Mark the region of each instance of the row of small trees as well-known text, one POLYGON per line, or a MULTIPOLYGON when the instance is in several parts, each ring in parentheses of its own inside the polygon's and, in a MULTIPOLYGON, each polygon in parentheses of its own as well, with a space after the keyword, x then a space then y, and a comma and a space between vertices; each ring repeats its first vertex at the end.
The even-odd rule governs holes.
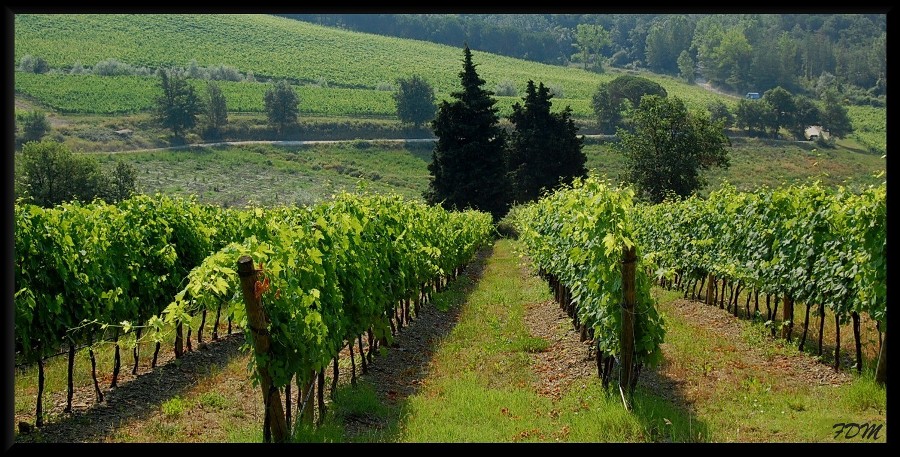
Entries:
MULTIPOLYGON (((159 71, 159 83, 163 93, 156 100, 153 112, 154 117, 163 127, 171 129, 176 138, 182 138, 186 131, 197 126, 199 114, 203 114, 202 125, 204 136, 218 139, 228 122, 228 104, 217 82, 207 80, 205 97, 201 98, 187 81, 187 75, 177 70, 159 71)), ((280 134, 292 126, 299 124, 300 108, 300 98, 288 82, 283 80, 273 83, 265 92, 266 115, 269 125, 280 134)))
MULTIPOLYGON (((204 136, 212 138, 219 138, 228 122, 227 102, 217 82, 207 81, 206 93, 201 97, 187 81, 187 75, 181 71, 172 69, 160 71, 160 86, 163 93, 156 100, 153 113, 154 119, 165 128, 171 129, 175 137, 181 138, 186 131, 198 125, 198 118, 202 114, 200 123, 204 136)), ((265 106, 268 124, 279 134, 299 124, 299 96, 287 81, 281 80, 271 84, 264 95, 265 106)))
MULTIPOLYGON (((204 137, 219 138, 228 123, 227 101, 217 83, 213 81, 208 81, 205 95, 201 97, 187 81, 187 75, 181 70, 160 71, 160 83, 163 93, 156 101, 154 109, 154 118, 164 127, 172 130, 175 137, 182 137, 187 130, 198 126, 198 119, 204 137)), ((397 79, 398 87, 394 94, 397 108, 397 114, 401 121, 418 127, 433 118, 436 110, 434 90, 425 80, 417 76, 397 79)), ((268 124, 278 134, 282 134, 299 126, 300 98, 292 86, 285 79, 271 83, 263 97, 268 124)))
POLYGON ((739 101, 734 113, 734 124, 739 128, 746 129, 753 133, 767 134, 777 138, 779 130, 784 129, 798 139, 803 139, 805 129, 811 125, 820 125, 835 137, 842 138, 852 133, 853 127, 846 106, 843 105, 837 92, 829 89, 823 96, 824 102, 821 108, 809 98, 800 94, 794 95, 779 86, 765 92, 760 100, 743 99, 739 101))

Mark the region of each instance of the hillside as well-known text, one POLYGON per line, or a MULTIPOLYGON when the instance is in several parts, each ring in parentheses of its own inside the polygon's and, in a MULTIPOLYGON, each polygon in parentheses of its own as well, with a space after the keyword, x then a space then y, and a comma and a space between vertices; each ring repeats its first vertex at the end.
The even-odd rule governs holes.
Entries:
MULTIPOLYGON (((152 72, 161 67, 188 67, 193 60, 201 67, 229 66, 241 74, 242 81, 220 82, 231 112, 262 113, 266 80, 285 78, 295 84, 301 97, 301 114, 349 117, 374 117, 396 119, 390 91, 397 78, 417 74, 432 84, 440 101, 457 88, 461 56, 460 47, 356 32, 267 15, 114 15, 88 15, 22 14, 15 17, 14 54, 17 63, 26 55, 45 59, 51 71, 41 74, 15 72, 15 92, 42 107, 59 113, 115 115, 147 112, 160 89, 152 72), (86 69, 110 58, 128 65, 145 76, 133 75, 101 76, 93 74, 71 74, 76 67, 86 69)), ((600 74, 576 68, 556 66, 475 51, 472 55, 489 90, 502 83, 515 85, 519 96, 497 96, 499 114, 505 117, 520 98, 528 79, 543 82, 555 92, 553 110, 571 106, 574 117, 587 124, 594 119, 590 100, 598 85, 622 74, 639 74, 660 83, 670 95, 681 97, 693 109, 704 109, 711 100, 719 99, 734 108, 737 99, 664 75, 615 69, 600 74)), ((850 106, 850 114, 858 131, 850 136, 856 148, 885 153, 886 110, 882 108, 850 106)), ((203 80, 192 80, 196 88, 203 89, 203 80)))
MULTIPOLYGON (((133 66, 154 68, 186 65, 194 58, 200 66, 229 65, 244 73, 251 72, 257 79, 286 78, 297 84, 374 90, 401 77, 418 74, 431 83, 438 94, 446 95, 457 88, 462 46, 454 47, 413 40, 355 32, 266 15, 49 15, 17 15, 14 50, 16 62, 26 55, 38 56, 46 60, 52 69, 70 70, 77 63, 87 68, 103 60, 113 58, 133 66)), ((541 81, 560 90, 564 96, 557 99, 589 100, 599 83, 614 78, 616 73, 602 74, 473 51, 479 74, 490 88, 503 81, 510 80, 522 91, 528 79, 541 81)), ((711 96, 708 92, 668 77, 657 80, 671 93, 702 106, 711 96)), ((53 101, 53 95, 42 96, 32 80, 22 90, 53 101)), ((589 115, 587 103, 574 102, 580 114, 589 115)), ((123 79, 121 85, 135 84, 132 80, 123 79)))

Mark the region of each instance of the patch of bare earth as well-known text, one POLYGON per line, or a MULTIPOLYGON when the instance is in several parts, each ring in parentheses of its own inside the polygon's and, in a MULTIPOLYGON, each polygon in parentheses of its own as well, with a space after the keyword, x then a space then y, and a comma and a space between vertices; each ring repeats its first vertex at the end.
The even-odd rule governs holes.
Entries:
MULTIPOLYGON (((805 353, 786 355, 779 351, 766 351, 764 347, 753 346, 742 335, 749 322, 737 318, 723 310, 695 301, 680 299, 669 305, 670 309, 697 331, 715 335, 718 347, 738 352, 739 356, 726 361, 721 365, 714 365, 708 374, 678 368, 672 361, 679 355, 667 342, 662 344, 663 362, 654 369, 644 369, 640 375, 639 384, 686 410, 691 410, 695 404, 709 399, 710 389, 702 387, 717 383, 740 382, 747 373, 764 373, 772 379, 777 379, 782 389, 815 385, 836 385, 850 382, 853 377, 844 371, 836 371, 805 353)), ((532 335, 546 340, 551 344, 545 351, 531 354, 534 370, 539 374, 535 387, 540 394, 557 400, 574 383, 597 376, 595 354, 588 352, 588 342, 581 342, 571 320, 554 300, 527 305, 524 320, 532 335)))
POLYGON ((596 375, 596 361, 591 350, 589 355, 590 341, 580 341, 580 333, 574 328, 571 318, 564 312, 556 301, 551 300, 526 305, 523 318, 526 326, 532 336, 544 339, 550 343, 545 351, 531 353, 534 371, 539 375, 535 387, 540 394, 558 400, 571 384, 596 375))
POLYGON ((142 359, 137 375, 131 375, 130 351, 122 351, 122 367, 115 388, 110 388, 111 374, 98 372, 98 378, 104 397, 104 402, 96 403, 93 385, 75 387, 73 395, 72 413, 65 413, 66 391, 55 392, 45 397, 45 409, 53 419, 49 421, 35 433, 18 434, 16 442, 41 442, 56 443, 109 441, 111 436, 119 427, 134 423, 140 423, 155 414, 162 403, 176 396, 182 396, 213 373, 222 369, 232 360, 241 355, 239 348, 245 339, 243 333, 235 333, 201 345, 193 344, 194 351, 186 352, 182 358, 176 361, 171 351, 160 351, 157 367, 151 369, 149 360, 142 359))
POLYGON ((54 113, 46 111, 36 106, 36 103, 30 100, 27 100, 19 96, 16 96, 14 102, 16 110, 28 111, 39 110, 44 111, 47 115, 47 119, 51 126, 55 128, 63 126, 69 125, 70 121, 60 117, 54 113))
MULTIPOLYGON (((739 383, 748 376, 776 380, 781 389, 801 388, 816 385, 839 385, 851 382, 853 377, 845 371, 837 371, 806 353, 791 351, 766 350, 780 343, 774 340, 755 345, 743 337, 751 323, 715 306, 708 305, 703 302, 684 299, 677 299, 667 305, 669 311, 685 321, 699 334, 715 335, 717 351, 736 353, 736 357, 724 357, 720 362, 712 361, 707 374, 677 367, 672 361, 679 355, 670 344, 662 343, 663 361, 658 368, 647 373, 661 393, 674 390, 689 403, 695 403, 711 397, 711 390, 703 386, 728 382, 739 383)), ((795 330, 794 341, 799 338, 795 330)))

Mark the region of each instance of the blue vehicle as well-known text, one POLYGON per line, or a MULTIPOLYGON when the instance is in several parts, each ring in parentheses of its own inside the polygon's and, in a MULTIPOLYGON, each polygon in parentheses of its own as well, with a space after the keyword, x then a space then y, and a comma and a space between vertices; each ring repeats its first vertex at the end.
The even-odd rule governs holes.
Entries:
POLYGON ((761 97, 759 93, 757 92, 749 92, 746 94, 746 98, 752 100, 760 99, 761 97))

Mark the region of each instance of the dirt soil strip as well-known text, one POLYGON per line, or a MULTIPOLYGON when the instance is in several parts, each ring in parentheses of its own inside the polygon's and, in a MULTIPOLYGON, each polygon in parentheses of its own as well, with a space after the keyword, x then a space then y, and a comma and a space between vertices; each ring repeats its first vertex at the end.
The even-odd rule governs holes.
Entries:
MULTIPOLYGON (((177 364, 173 362, 172 350, 161 350, 157 368, 151 370, 143 366, 144 372, 139 371, 137 376, 131 375, 130 351, 123 351, 123 364, 116 388, 108 389, 110 376, 99 378, 104 392, 104 401, 96 405, 93 384, 74 388, 73 409, 71 414, 64 413, 66 391, 56 392, 46 400, 52 414, 57 414, 61 417, 40 428, 40 441, 51 443, 82 442, 99 442, 127 421, 138 420, 151 416, 163 402, 183 393, 207 375, 214 367, 223 368, 234 358, 240 355, 239 349, 244 340, 243 333, 234 333, 193 348, 192 352, 186 352, 177 364)), ((16 442, 27 442, 36 440, 38 434, 19 434, 16 442)))
MULTIPOLYGON (((783 379, 788 386, 835 385, 851 382, 853 377, 843 371, 837 372, 807 354, 785 355, 766 355, 763 348, 752 346, 742 337, 742 331, 749 323, 741 320, 723 310, 695 301, 678 299, 672 305, 676 313, 696 328, 710 330, 742 353, 741 367, 718 367, 714 375, 724 379, 738 370, 763 371, 783 379)), ((543 395, 557 399, 574 383, 597 375, 594 354, 588 357, 588 346, 582 342, 570 319, 554 300, 528 305, 524 317, 527 327, 533 336, 543 338, 550 342, 550 346, 543 352, 532 354, 535 370, 540 376, 535 388, 543 395)), ((698 385, 697 379, 691 379, 692 373, 676 372, 667 361, 677 356, 670 346, 663 342, 662 349, 664 361, 656 369, 644 369, 638 383, 689 411, 695 402, 702 401, 702 394, 684 386, 698 385)))

